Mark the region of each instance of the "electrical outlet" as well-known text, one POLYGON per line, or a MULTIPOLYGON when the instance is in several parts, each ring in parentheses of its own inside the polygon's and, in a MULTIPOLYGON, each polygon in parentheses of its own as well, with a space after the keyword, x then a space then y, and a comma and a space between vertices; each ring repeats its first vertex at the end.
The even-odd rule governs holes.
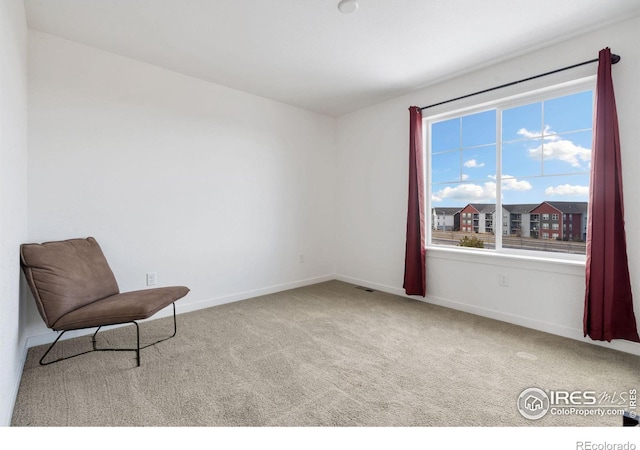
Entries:
POLYGON ((501 286, 508 287, 509 285, 509 277, 508 275, 503 273, 499 273, 499 285, 501 286))
POLYGON ((148 286, 152 286, 156 285, 157 280, 156 279, 156 272, 146 273, 146 285, 148 286))

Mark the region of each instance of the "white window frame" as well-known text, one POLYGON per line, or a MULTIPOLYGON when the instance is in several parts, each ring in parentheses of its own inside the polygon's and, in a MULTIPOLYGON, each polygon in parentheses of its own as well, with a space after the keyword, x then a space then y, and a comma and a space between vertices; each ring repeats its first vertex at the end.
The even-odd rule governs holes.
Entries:
MULTIPOLYGON (((536 102, 592 90, 595 98, 596 76, 590 76, 575 80, 546 87, 510 96, 497 98, 491 101, 479 104, 423 116, 423 150, 425 165, 425 197, 427 205, 426 211, 433 207, 432 202, 431 155, 431 124, 437 122, 494 109, 500 111, 536 102)), ((495 233, 495 249, 471 249, 463 247, 432 244, 431 225, 426 225, 426 247, 431 250, 479 253, 483 252, 498 256, 516 256, 522 259, 579 262, 584 263, 587 255, 553 252, 502 248, 502 233, 495 233)), ((496 147, 501 148, 501 114, 497 114, 496 123, 496 147)), ((503 229, 504 220, 502 214, 498 214, 493 229, 503 229)), ((501 158, 496 157, 496 174, 502 174, 501 158)), ((501 198, 501 183, 496 182, 496 198, 501 198)), ((496 210, 499 204, 496 200, 496 210)))

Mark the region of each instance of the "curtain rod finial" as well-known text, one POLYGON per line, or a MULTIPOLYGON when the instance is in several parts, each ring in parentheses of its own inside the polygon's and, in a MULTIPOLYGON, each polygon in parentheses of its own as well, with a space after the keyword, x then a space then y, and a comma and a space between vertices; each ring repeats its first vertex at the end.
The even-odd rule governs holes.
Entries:
POLYGON ((621 57, 619 55, 615 54, 611 54, 611 60, 612 64, 614 64, 618 63, 621 59, 621 57))

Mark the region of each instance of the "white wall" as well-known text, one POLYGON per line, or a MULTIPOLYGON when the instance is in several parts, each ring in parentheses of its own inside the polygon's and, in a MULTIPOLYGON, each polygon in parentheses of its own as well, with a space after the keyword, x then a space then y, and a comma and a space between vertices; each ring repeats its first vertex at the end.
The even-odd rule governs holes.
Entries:
MULTIPOLYGON (((600 49, 608 46, 623 59, 613 70, 620 126, 630 271, 635 295, 634 304, 636 315, 640 320, 640 247, 636 241, 636 230, 640 229, 640 190, 636 186, 640 155, 636 147, 640 139, 640 91, 637 80, 640 72, 639 17, 572 40, 470 73, 342 117, 338 121, 338 169, 337 246, 340 250, 337 262, 337 272, 343 280, 363 284, 402 295, 406 220, 409 105, 424 106, 597 57, 600 49)), ((585 280, 583 265, 527 261, 460 251, 429 250, 427 258, 427 301, 590 342, 582 337, 582 324, 585 280), (510 279, 510 287, 498 286, 498 273, 506 273, 510 279)), ((595 75, 597 63, 558 75, 471 99, 467 103, 488 100, 575 76, 595 75)), ((609 347, 640 354, 640 345, 615 340, 609 347)), ((461 102, 446 108, 457 108, 465 103, 461 102)))
POLYGON ((0 362, 0 426, 9 425, 18 388, 25 354, 25 337, 21 325, 24 321, 21 315, 19 288, 20 282, 19 247, 26 235, 27 178, 26 174, 27 156, 27 26, 22 0, 7 0, 0 2, 0 237, 0 362))
MULTIPOLYGON (((178 313, 331 278, 334 271, 333 260, 335 189, 335 123, 333 119, 158 68, 35 31, 29 31, 29 213, 28 240, 36 242, 94 235, 101 244, 123 291, 145 288, 145 272, 157 272, 158 285, 187 285, 191 294, 177 303, 178 313), (303 252, 304 264, 298 261, 303 252)), ((27 331, 32 345, 51 340, 52 334, 45 328, 31 300, 27 331)))

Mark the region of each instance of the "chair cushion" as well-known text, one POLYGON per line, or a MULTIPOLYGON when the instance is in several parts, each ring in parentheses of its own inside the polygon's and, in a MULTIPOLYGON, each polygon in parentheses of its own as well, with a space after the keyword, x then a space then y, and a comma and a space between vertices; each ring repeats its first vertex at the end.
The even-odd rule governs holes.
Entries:
POLYGON ((83 239, 75 239, 37 244, 23 244, 20 249, 22 267, 40 313, 47 326, 51 329, 62 316, 98 300, 118 294, 119 288, 116 280, 99 245, 93 237, 83 239))
POLYGON ((167 287, 148 289, 123 293, 104 298, 74 310, 59 318, 53 326, 53 330, 70 330, 116 324, 145 319, 189 293, 189 288, 182 286, 167 287))

